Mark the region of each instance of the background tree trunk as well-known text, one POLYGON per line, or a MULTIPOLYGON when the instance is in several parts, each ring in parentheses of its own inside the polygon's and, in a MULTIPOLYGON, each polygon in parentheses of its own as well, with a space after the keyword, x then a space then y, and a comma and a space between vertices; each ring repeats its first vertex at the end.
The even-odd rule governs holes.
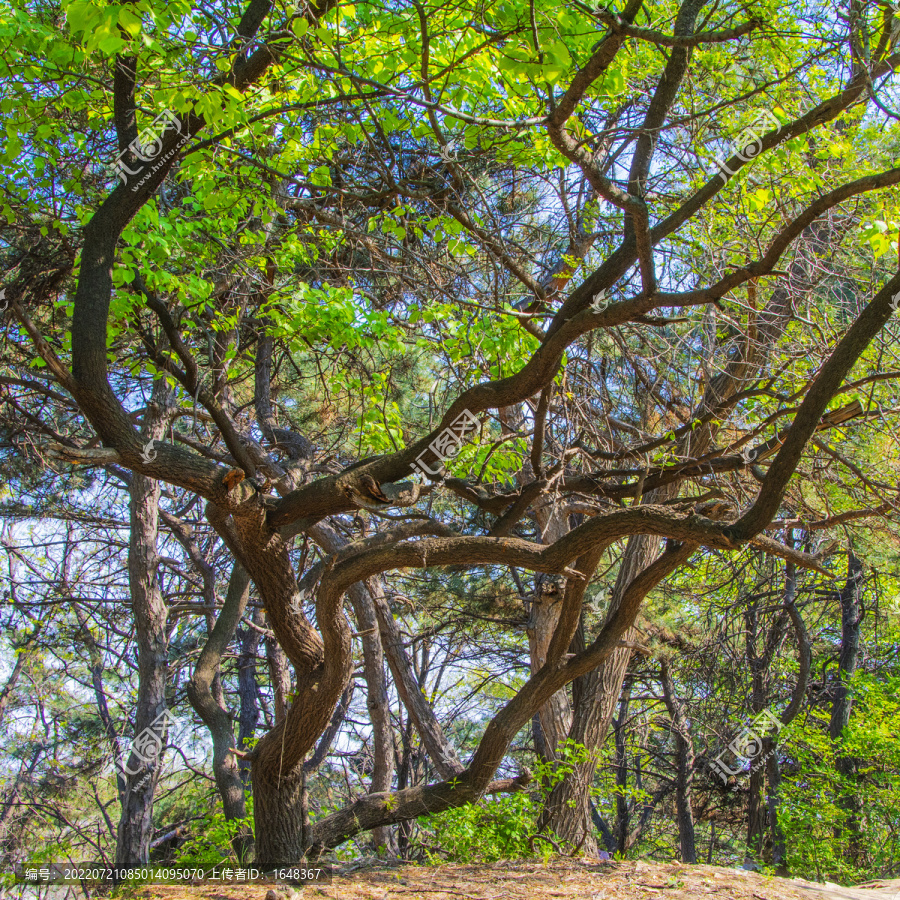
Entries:
POLYGON ((691 790, 694 766, 694 752, 687 718, 682 705, 677 696, 675 686, 667 660, 661 660, 660 680, 663 688, 664 700, 672 722, 672 731, 675 737, 676 749, 676 811, 679 836, 679 844, 682 863, 697 863, 694 821, 691 797, 691 790))
POLYGON ((274 721, 277 726, 285 718, 288 705, 288 700, 291 690, 291 678, 286 655, 278 643, 276 638, 272 636, 265 636, 265 649, 273 695, 274 711, 274 721))
MULTIPOLYGON (((833 689, 832 711, 829 726, 829 734, 836 748, 836 766, 845 783, 854 780, 858 764, 857 760, 843 753, 841 749, 842 734, 849 722, 852 705, 849 683, 851 677, 858 667, 860 643, 861 597, 863 582, 863 571, 861 561, 849 550, 846 583, 838 594, 841 610, 841 644, 837 679, 833 689)), ((845 824, 836 828, 836 837, 844 841, 847 860, 852 864, 858 864, 861 853, 861 801, 855 790, 846 794, 840 804, 846 815, 845 824)))
MULTIPOLYGON (((391 725, 389 699, 385 675, 384 656, 379 631, 378 619, 370 594, 371 587, 358 583, 352 586, 348 594, 353 607, 362 641, 364 670, 367 690, 367 706, 372 727, 373 770, 369 789, 373 794, 391 790, 393 776, 394 750, 393 733, 391 725)), ((383 850, 393 855, 398 851, 392 827, 380 827, 373 830, 373 840, 377 851, 383 850)))
MULTIPOLYGON (((249 596, 250 579, 248 574, 239 563, 234 562, 223 607, 197 661, 186 691, 190 703, 209 730, 213 741, 213 772, 217 788, 222 799, 224 816, 227 821, 244 819, 246 815, 244 788, 236 758, 231 752, 235 742, 231 716, 222 701, 221 690, 215 690, 222 658, 235 633, 238 623, 243 615, 249 596)), ((240 862, 247 861, 252 850, 252 833, 245 827, 233 840, 233 846, 240 862)))
MULTIPOLYGON (((238 660, 238 692, 240 699, 238 742, 238 749, 246 750, 249 742, 255 735, 260 713, 258 697, 259 687, 256 668, 258 651, 262 636, 261 630, 265 615, 260 608, 255 608, 251 620, 259 629, 248 626, 238 630, 240 649, 238 660)), ((238 764, 242 782, 246 787, 250 782, 251 767, 248 760, 240 759, 238 764)))
MULTIPOLYGON (((372 726, 373 771, 370 786, 370 793, 389 791, 393 783, 394 760, 394 744, 380 625, 373 598, 381 590, 377 579, 371 579, 366 582, 353 584, 347 592, 354 612, 363 648, 363 671, 367 689, 367 706, 372 726)), ((315 540, 329 553, 336 552, 347 543, 330 527, 321 523, 310 531, 315 540)), ((398 851, 392 827, 379 827, 372 832, 376 850, 384 850, 393 855, 398 851)), ((416 693, 425 699, 417 688, 416 693)))
MULTIPOLYGON (((136 741, 167 709, 165 695, 168 666, 167 610, 157 581, 157 551, 159 483, 133 472, 131 486, 128 572, 138 651, 139 688, 135 727, 136 741)), ((164 748, 164 742, 151 762, 144 762, 132 749, 129 754, 121 814, 117 832, 116 867, 127 867, 147 864, 153 832, 153 799, 160 772, 164 748)))
MULTIPOLYGON (((559 838, 581 848, 588 855, 596 856, 598 850, 591 826, 589 795, 599 757, 599 749, 604 741, 620 696, 632 650, 629 646, 615 649, 597 669, 580 679, 579 698, 568 734, 569 739, 587 748, 590 754, 589 760, 574 766, 572 772, 555 785, 545 804, 541 819, 559 838)), ((649 564, 659 543, 658 539, 641 535, 629 540, 615 586, 608 616, 612 615, 619 605, 626 589, 637 575, 649 564)), ((629 629, 622 642, 634 642, 638 635, 634 629, 629 629)))

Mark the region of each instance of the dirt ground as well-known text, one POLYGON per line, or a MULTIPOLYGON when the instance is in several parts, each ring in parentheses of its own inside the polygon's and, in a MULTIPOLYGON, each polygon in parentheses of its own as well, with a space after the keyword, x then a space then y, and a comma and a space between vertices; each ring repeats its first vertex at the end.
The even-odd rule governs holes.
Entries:
POLYGON ((539 900, 660 900, 697 900, 707 896, 712 900, 900 900, 900 879, 847 888, 793 879, 774 878, 740 870, 701 865, 693 866, 636 862, 585 862, 556 859, 545 864, 533 862, 502 862, 485 865, 447 865, 432 867, 365 865, 357 868, 345 867, 335 874, 333 883, 307 886, 213 885, 191 887, 163 886, 146 887, 135 895, 146 900, 350 900, 539 900))

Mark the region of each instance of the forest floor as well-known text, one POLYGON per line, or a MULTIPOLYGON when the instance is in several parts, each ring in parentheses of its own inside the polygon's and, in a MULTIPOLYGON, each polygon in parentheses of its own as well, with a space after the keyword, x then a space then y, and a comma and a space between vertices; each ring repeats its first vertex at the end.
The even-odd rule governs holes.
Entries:
POLYGON ((850 887, 814 883, 802 880, 768 877, 747 871, 712 866, 631 862, 589 862, 557 859, 546 862, 501 862, 483 865, 393 866, 378 864, 337 869, 331 884, 309 884, 303 887, 254 885, 210 885, 186 887, 160 885, 148 887, 131 894, 143 900, 346 900, 551 900, 678 900, 698 900, 706 895, 711 900, 900 900, 900 879, 850 887))

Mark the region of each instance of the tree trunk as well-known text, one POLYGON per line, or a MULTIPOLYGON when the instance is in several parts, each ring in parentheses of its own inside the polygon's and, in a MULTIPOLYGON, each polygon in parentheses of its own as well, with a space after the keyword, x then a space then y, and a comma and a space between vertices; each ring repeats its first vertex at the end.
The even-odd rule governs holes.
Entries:
POLYGON ((274 721, 277 726, 285 718, 291 686, 291 679, 288 667, 287 659, 276 638, 267 635, 265 639, 265 647, 273 696, 274 708, 274 721))
MULTIPOLYGON (((797 644, 798 667, 798 676, 789 707, 781 714, 781 721, 788 725, 798 714, 805 699, 810 676, 812 657, 810 639, 801 615, 795 604, 796 586, 796 567, 791 563, 787 563, 786 570, 785 607, 791 620, 797 644)), ((772 847, 772 863, 780 876, 787 876, 786 857, 786 847, 783 833, 780 827, 778 817, 781 783, 780 765, 777 753, 772 753, 767 760, 767 769, 769 781, 769 813, 772 847)))
MULTIPOLYGON (((566 583, 564 579, 536 573, 534 580, 534 589, 526 631, 529 641, 530 669, 532 674, 537 673, 546 662, 549 645, 559 620, 566 583)), ((539 731, 534 731, 536 748, 542 748, 541 758, 548 762, 558 759, 558 749, 567 736, 572 724, 572 709, 567 690, 558 691, 538 712, 534 722, 539 726, 539 731)), ((569 530, 568 514, 551 501, 539 505, 535 512, 543 543, 550 544, 562 538, 569 530)), ((534 477, 531 469, 526 467, 523 475, 534 477)))
POLYGON ((436 717, 432 706, 422 692, 403 644, 402 635, 379 583, 372 579, 368 581, 379 627, 382 646, 399 696, 410 717, 437 772, 444 778, 450 778, 462 771, 463 767, 454 748, 445 735, 436 717))
MULTIPOLYGON (((238 690, 240 701, 238 748, 246 751, 249 742, 255 735, 259 719, 258 684, 256 664, 259 645, 262 637, 261 631, 248 626, 239 630, 240 651, 238 658, 238 690)), ((250 762, 241 758, 238 762, 242 782, 246 787, 250 782, 250 762)), ((264 618, 262 610, 258 608, 253 611, 252 621, 261 628, 264 618)))
POLYGON ((274 634, 269 657, 274 661, 282 653, 294 670, 294 691, 288 707, 287 687, 277 665, 273 667, 276 685, 281 682, 283 710, 273 729, 262 736, 251 754, 257 860, 264 863, 296 863, 302 859, 304 850, 303 819, 301 809, 303 763, 331 721, 340 698, 346 689, 352 673, 352 637, 341 599, 346 588, 337 589, 324 580, 316 592, 315 609, 318 631, 308 620, 284 535, 271 527, 255 502, 232 510, 230 517, 213 504, 207 504, 207 517, 248 571, 264 603, 267 620, 274 634))
MULTIPOLYGON (((756 715, 763 711, 767 705, 769 672, 777 646, 781 641, 787 621, 787 615, 782 613, 766 634, 762 653, 757 649, 760 636, 760 619, 757 598, 751 598, 744 613, 745 625, 745 653, 751 676, 751 711, 756 715)), ((745 866, 754 868, 767 857, 769 832, 768 805, 766 797, 766 769, 761 763, 764 754, 773 752, 774 744, 767 736, 763 741, 760 753, 752 760, 749 781, 747 835, 745 866)))
MULTIPOLYGON (((364 673, 367 689, 367 704, 372 730, 373 769, 369 792, 376 793, 390 791, 393 779, 394 746, 390 717, 389 697, 385 675, 384 656, 379 631, 378 620, 368 586, 358 583, 351 587, 348 593, 362 638, 364 673)), ((376 850, 394 854, 397 850, 392 828, 381 827, 373 830, 373 839, 376 850)))
MULTIPOLYGON (((634 641, 636 630, 631 626, 603 662, 584 677, 578 691, 578 701, 569 738, 589 751, 588 760, 575 766, 551 791, 540 817, 540 827, 549 827, 563 840, 591 855, 597 855, 597 848, 591 825, 589 794, 599 757, 599 749, 605 737, 625 676, 625 670, 632 651, 631 647, 620 647, 621 643, 634 641), (615 659, 615 666, 606 664, 615 659)), ((619 571, 611 605, 607 615, 607 623, 616 616, 620 608, 636 609, 649 592, 668 574, 688 559, 693 552, 691 545, 676 545, 652 565, 644 567, 640 563, 653 555, 658 539, 640 536, 629 541, 629 547, 636 547, 631 554, 627 552, 619 571)), ((594 572, 603 550, 596 550, 592 558, 581 557, 576 564, 579 571, 594 572)), ((574 586, 570 580, 567 591, 574 586)))
POLYGON ((862 856, 861 829, 861 804, 858 791, 847 791, 847 784, 855 779, 858 765, 857 759, 844 755, 841 749, 842 733, 848 727, 852 705, 849 684, 850 678, 857 668, 859 657, 861 611, 861 594, 863 582, 863 572, 861 562, 850 551, 848 557, 847 577, 844 588, 838 593, 841 609, 841 646, 837 682, 834 688, 832 711, 829 728, 830 737, 836 748, 836 768, 842 779, 845 793, 839 804, 846 814, 844 824, 835 828, 835 837, 845 843, 847 860, 854 865, 858 865, 862 856))
MULTIPOLYGON (((246 815, 244 787, 235 756, 230 752, 234 746, 234 735, 231 717, 215 690, 222 658, 233 636, 246 607, 249 595, 250 577, 240 564, 234 562, 224 604, 201 652, 186 691, 190 703, 209 730, 213 741, 213 772, 217 788, 222 799, 224 816, 227 821, 244 819, 246 815)), ((248 861, 252 846, 252 836, 249 829, 243 829, 232 841, 239 862, 248 861)))
POLYGON ((624 855, 628 849, 628 837, 631 825, 630 816, 631 808, 627 799, 628 761, 626 742, 626 728, 633 681, 626 676, 621 693, 618 716, 611 721, 614 733, 616 796, 616 815, 615 828, 616 848, 619 854, 624 855))
POLYGON ((788 874, 785 864, 786 848, 783 833, 779 825, 778 812, 781 783, 781 772, 777 752, 772 752, 766 759, 766 769, 769 787, 767 799, 770 831, 771 850, 771 863, 776 869, 776 874, 785 878, 788 874))
MULTIPOLYGON (((632 648, 615 649, 599 667, 582 678, 579 690, 579 702, 575 710, 568 736, 573 741, 587 748, 591 759, 575 766, 572 772, 555 785, 542 811, 541 818, 561 840, 582 848, 586 854, 596 856, 597 848, 591 825, 589 793, 596 769, 600 748, 605 738, 620 696, 632 648)), ((617 608, 626 589, 651 560, 659 541, 655 538, 639 535, 629 540, 614 590, 609 615, 617 608)), ((633 642, 637 636, 634 629, 629 629, 622 642, 633 642)))
MULTIPOLYGON (((129 581, 138 647, 139 686, 134 738, 124 773, 125 787, 117 836, 116 867, 128 867, 148 864, 152 829, 153 797, 159 776, 165 742, 165 728, 160 726, 167 714, 165 696, 168 656, 168 644, 166 626, 167 612, 157 579, 157 550, 159 483, 133 472, 131 485, 130 516, 130 533, 128 559, 129 581)), ((164 427, 158 429, 157 438, 163 433, 164 427)))
MULTIPOLYGON (((367 703, 372 729, 373 772, 370 787, 372 794, 389 791, 393 782, 394 760, 394 744, 390 718, 390 709, 379 620, 372 598, 381 590, 376 578, 363 583, 355 583, 348 591, 348 596, 353 607, 362 644, 364 676, 367 688, 367 703)), ((329 553, 337 552, 347 542, 328 526, 322 522, 309 532, 317 542, 329 553)), ((384 850, 392 854, 398 850, 391 827, 382 827, 372 831, 376 851, 384 850)))
MULTIPOLYGON (((766 772, 764 767, 756 764, 754 759, 751 769, 749 780, 748 812, 747 831, 748 835, 745 865, 755 864, 765 858, 767 848, 766 844, 769 833, 768 808, 765 796, 766 778, 766 772)), ((771 751, 772 745, 771 740, 764 740, 762 753, 771 751)))
POLYGON ((257 824, 256 835, 256 864, 267 867, 294 865, 304 862, 306 852, 302 804, 303 782, 303 770, 299 767, 289 774, 274 778, 265 773, 254 772, 253 786, 254 808, 254 819, 257 824), (260 823, 266 823, 260 828, 260 823))
MULTIPOLYGON (((530 606, 526 606, 528 613, 526 632, 529 642, 530 670, 533 676, 546 662, 548 649, 559 619, 566 583, 565 579, 536 572, 530 606)), ((543 762, 552 762, 557 759, 559 747, 566 738, 572 722, 572 709, 567 689, 555 693, 532 719, 532 730, 536 751, 543 762)), ((565 536, 570 527, 569 514, 550 497, 536 506, 534 513, 544 544, 551 544, 565 536)), ((512 434, 525 425, 525 416, 522 407, 512 406, 498 410, 503 434, 512 434)), ((541 478, 541 472, 535 470, 535 466, 540 467, 540 451, 517 473, 517 481, 521 489, 541 478)), ((540 420, 542 429, 551 394, 549 389, 542 392, 540 420)))
POLYGON ((679 843, 682 863, 697 863, 694 822, 691 798, 691 793, 694 765, 694 750, 689 728, 689 723, 682 704, 676 695, 675 686, 667 660, 663 659, 661 663, 660 679, 663 688, 664 700, 672 722, 672 728, 676 744, 676 809, 679 834, 679 843))
MULTIPOLYGON (((118 734, 109 711, 105 690, 103 684, 103 658, 90 627, 88 617, 79 603, 75 603, 73 608, 80 627, 79 635, 83 636, 90 659, 89 670, 99 717, 109 742, 114 761, 118 761, 121 751, 118 734)), ((120 806, 123 802, 126 788, 126 777, 123 770, 117 765, 116 770, 116 783, 120 806)))
MULTIPOLYGON (((535 595, 532 601, 527 629, 529 644, 531 672, 536 673, 546 662, 548 648, 559 618, 563 593, 557 580, 539 576, 535 580, 535 595)), ((565 739, 571 726, 572 712, 567 692, 563 690, 556 693, 539 711, 536 718, 540 728, 540 738, 535 739, 543 748, 542 758, 548 761, 557 759, 559 747, 565 739)))

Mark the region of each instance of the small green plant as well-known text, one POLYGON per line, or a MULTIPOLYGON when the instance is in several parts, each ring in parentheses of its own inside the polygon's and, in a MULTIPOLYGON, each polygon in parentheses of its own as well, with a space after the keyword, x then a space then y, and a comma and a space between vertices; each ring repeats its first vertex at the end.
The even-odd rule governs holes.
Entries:
POLYGON ((566 739, 560 745, 557 752, 557 760, 547 761, 538 760, 533 767, 533 772, 540 787, 545 796, 559 783, 570 774, 574 773, 577 767, 590 761, 592 757, 591 751, 582 744, 570 739, 566 739))
POLYGON ((579 766, 597 760, 596 754, 578 742, 567 740, 560 745, 557 759, 549 762, 537 761, 533 767, 533 792, 520 792, 496 798, 483 798, 479 803, 464 806, 418 820, 423 832, 423 844, 428 861, 472 861, 491 862, 501 859, 532 858, 536 855, 543 857, 545 862, 555 853, 558 845, 551 835, 538 835, 538 820, 542 806, 555 786, 579 766))
POLYGON ((478 802, 419 819, 425 837, 426 855, 430 862, 444 861, 459 862, 491 862, 501 859, 524 858, 530 856, 529 837, 535 832, 539 805, 525 791, 500 797, 484 799, 478 802))
POLYGON ((176 859, 176 865, 185 867, 210 869, 226 863, 239 863, 233 848, 232 840, 245 830, 253 834, 252 798, 248 798, 246 818, 227 821, 222 812, 217 811, 205 817, 197 827, 194 835, 179 849, 176 859))
POLYGON ((813 713, 802 727, 797 727, 789 734, 785 749, 795 763, 782 782, 779 823, 784 833, 790 870, 809 878, 852 883, 881 877, 896 870, 900 849, 897 833, 897 812, 900 800, 900 680, 876 678, 859 671, 851 681, 855 709, 848 726, 837 743, 828 736, 828 716, 824 713, 813 713), (837 766, 839 754, 855 761, 850 771, 842 774, 837 766))

